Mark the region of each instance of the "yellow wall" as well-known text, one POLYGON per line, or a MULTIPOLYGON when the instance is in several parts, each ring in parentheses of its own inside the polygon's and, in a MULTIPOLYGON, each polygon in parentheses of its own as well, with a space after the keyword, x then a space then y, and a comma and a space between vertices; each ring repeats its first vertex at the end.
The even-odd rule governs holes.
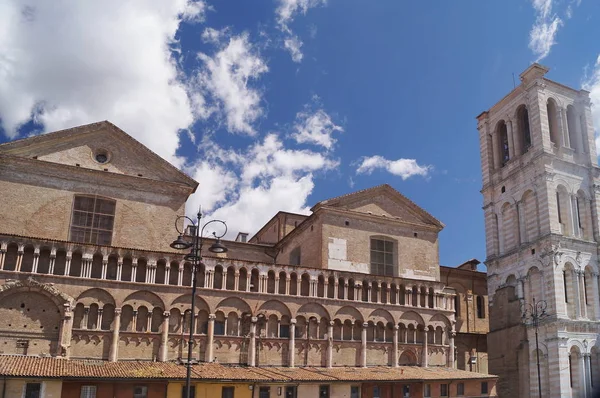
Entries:
POLYGON ((4 390, 4 398, 11 398, 13 397, 18 398, 23 396, 26 383, 42 383, 42 393, 44 398, 61 398, 62 381, 58 380, 23 379, 7 379, 6 381, 0 378, 0 392, 4 390), (2 385, 6 382, 6 386, 2 385))
MULTIPOLYGON (((236 384, 230 383, 196 383, 192 385, 196 386, 196 393, 195 398, 216 398, 221 397, 222 387, 234 387, 235 389, 234 394, 235 398, 252 398, 252 391, 248 388, 253 384, 249 383, 240 383, 236 384)), ((167 398, 181 398, 182 389, 185 383, 174 382, 168 384, 167 393, 167 398)), ((258 397, 258 388, 255 397, 256 398, 258 397)))

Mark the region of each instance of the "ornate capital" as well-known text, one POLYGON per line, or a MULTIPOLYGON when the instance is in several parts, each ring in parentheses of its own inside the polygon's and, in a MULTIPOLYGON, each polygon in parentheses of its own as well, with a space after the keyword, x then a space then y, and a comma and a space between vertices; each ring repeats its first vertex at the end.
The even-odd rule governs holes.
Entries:
POLYGON ((216 319, 216 315, 214 314, 209 314, 208 317, 209 321, 214 321, 216 319))

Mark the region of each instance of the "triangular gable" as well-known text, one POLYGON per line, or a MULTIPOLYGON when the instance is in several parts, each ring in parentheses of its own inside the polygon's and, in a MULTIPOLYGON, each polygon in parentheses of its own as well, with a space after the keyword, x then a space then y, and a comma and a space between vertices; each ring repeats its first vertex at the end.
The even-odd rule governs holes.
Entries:
POLYGON ((322 207, 337 208, 345 210, 402 220, 403 221, 412 223, 432 225, 442 229, 445 225, 389 185, 382 185, 348 194, 317 203, 311 210, 315 211, 322 207))
POLYGON ((125 132, 108 121, 103 121, 9 142, 0 145, 0 154, 18 157, 34 158, 38 160, 114 173, 163 181, 181 183, 196 188, 198 183, 125 132), (105 152, 108 156, 108 161, 104 163, 98 162, 95 158, 99 152, 105 152))

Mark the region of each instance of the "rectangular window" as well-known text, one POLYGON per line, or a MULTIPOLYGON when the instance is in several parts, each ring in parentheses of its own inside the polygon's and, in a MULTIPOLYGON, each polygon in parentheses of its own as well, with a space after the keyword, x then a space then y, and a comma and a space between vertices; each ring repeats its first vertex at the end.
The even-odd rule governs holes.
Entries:
POLYGON ((446 384, 440 384, 440 396, 443 397, 447 397, 448 395, 448 385, 446 384))
POLYGON ((29 340, 25 340, 19 339, 20 340, 16 340, 16 353, 22 355, 27 355, 27 352, 29 344, 29 340))
POLYGON ((96 386, 90 385, 85 385, 81 387, 80 396, 80 398, 96 398, 96 386))
POLYGON ((360 390, 358 386, 351 386, 350 397, 351 398, 360 398, 360 390))
POLYGON ((330 392, 329 385, 322 385, 320 386, 319 387, 319 398, 329 398, 330 396, 330 392))
POLYGON ((457 395, 460 396, 464 396, 464 383, 461 382, 457 384, 457 395))
POLYGON ((373 398, 381 398, 380 388, 378 386, 374 386, 373 389, 373 398))
MULTIPOLYGON (((195 398, 195 386, 190 386, 190 394, 189 398, 195 398)), ((182 390, 181 397, 184 398, 188 398, 186 394, 187 394, 187 389, 185 385, 183 387, 182 385, 182 390)))
POLYGON ((136 386, 135 385, 134 390, 133 398, 147 398, 148 395, 147 390, 148 390, 147 386, 136 386))
POLYGON ((485 314, 484 297, 482 296, 477 296, 476 301, 477 310, 477 314, 478 318, 482 319, 485 318, 485 314))
POLYGON ((41 383, 27 383, 25 389, 25 398, 40 398, 41 396, 41 383))
POLYGON ((481 385, 481 394, 488 394, 488 382, 482 382, 481 385))
POLYGON ((371 273, 377 275, 394 276, 394 242, 390 240, 376 239, 371 239, 371 248, 370 252, 371 268, 371 273))
POLYGON ((431 396, 431 384, 425 384, 424 389, 424 397, 426 398, 430 398, 431 396))
POLYGON ((285 389, 285 398, 297 398, 297 390, 295 386, 287 386, 285 389))
POLYGON ((259 398, 270 398, 270 387, 260 387, 259 392, 259 398))
POLYGON ((222 394, 221 398, 234 398, 234 387, 222 387, 222 394))
POLYGON ((74 200, 70 231, 70 240, 76 242, 97 244, 98 245, 110 245, 112 241, 112 236, 116 204, 114 200, 103 199, 93 196, 84 196, 76 195, 74 200))

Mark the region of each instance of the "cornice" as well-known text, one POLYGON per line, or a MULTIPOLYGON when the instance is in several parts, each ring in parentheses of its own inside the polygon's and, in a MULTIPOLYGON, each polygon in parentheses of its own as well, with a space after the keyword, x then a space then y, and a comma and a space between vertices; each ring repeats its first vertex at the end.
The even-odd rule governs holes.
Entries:
POLYGON ((96 170, 33 159, 1 154, 0 155, 0 169, 9 170, 22 174, 31 175, 36 175, 75 182, 80 185, 83 180, 94 185, 100 183, 103 185, 119 189, 132 189, 145 192, 166 194, 172 197, 174 193, 186 194, 186 198, 193 192, 194 188, 188 185, 176 182, 162 181, 148 178, 114 173, 96 170))

